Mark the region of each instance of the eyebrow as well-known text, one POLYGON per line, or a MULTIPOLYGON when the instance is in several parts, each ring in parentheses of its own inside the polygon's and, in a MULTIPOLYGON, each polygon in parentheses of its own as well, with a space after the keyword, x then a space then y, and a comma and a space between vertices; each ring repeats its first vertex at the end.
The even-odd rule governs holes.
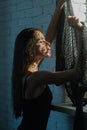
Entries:
POLYGON ((42 40, 46 38, 42 37, 37 39, 35 40, 37 41, 42 40))

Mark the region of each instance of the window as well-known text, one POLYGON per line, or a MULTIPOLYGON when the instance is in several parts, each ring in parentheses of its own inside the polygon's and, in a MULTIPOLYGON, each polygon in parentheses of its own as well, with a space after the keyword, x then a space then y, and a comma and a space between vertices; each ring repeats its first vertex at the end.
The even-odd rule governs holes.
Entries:
POLYGON ((86 22, 87 22, 87 0, 71 0, 74 12, 75 16, 79 18, 81 21, 86 22))

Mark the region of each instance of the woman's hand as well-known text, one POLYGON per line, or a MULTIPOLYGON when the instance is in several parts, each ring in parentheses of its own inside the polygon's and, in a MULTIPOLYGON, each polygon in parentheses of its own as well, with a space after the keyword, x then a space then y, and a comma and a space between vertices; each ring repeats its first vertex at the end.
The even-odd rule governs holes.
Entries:
POLYGON ((84 27, 84 25, 80 22, 79 18, 78 18, 75 16, 68 16, 68 18, 67 18, 70 26, 74 28, 83 29, 84 27))
POLYGON ((61 7, 62 9, 64 5, 67 0, 59 0, 58 3, 57 8, 61 9, 61 7))

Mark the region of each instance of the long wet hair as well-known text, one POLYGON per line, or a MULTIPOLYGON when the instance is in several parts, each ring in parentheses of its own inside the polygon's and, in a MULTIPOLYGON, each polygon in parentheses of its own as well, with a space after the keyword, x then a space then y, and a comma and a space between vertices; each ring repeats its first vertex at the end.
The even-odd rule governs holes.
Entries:
POLYGON ((22 86, 22 80, 23 74, 27 71, 27 67, 33 62, 34 58, 33 49, 34 51, 35 39, 36 41, 35 36, 35 31, 38 31, 43 32, 39 29, 29 28, 22 30, 18 35, 15 41, 14 51, 13 62, 12 78, 12 92, 13 108, 13 112, 15 116, 15 118, 17 118, 21 116, 22 114, 22 101, 23 103, 22 93, 23 87, 22 89, 23 84, 22 86))

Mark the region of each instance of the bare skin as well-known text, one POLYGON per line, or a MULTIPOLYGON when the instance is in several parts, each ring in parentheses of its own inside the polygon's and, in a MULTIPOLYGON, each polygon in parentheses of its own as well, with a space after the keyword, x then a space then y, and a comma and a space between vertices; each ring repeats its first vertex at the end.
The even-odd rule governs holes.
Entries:
MULTIPOLYGON (((68 81, 73 80, 75 79, 76 75, 76 68, 74 69, 69 70, 65 71, 57 72, 41 71, 39 69, 39 65, 40 63, 43 59, 51 56, 51 49, 50 45, 54 39, 56 34, 57 30, 56 31, 58 21, 60 14, 65 2, 65 0, 61 0, 60 3, 57 8, 52 19, 52 20, 49 25, 47 32, 46 37, 39 31, 37 31, 35 32, 35 36, 37 40, 37 43, 35 44, 34 51, 35 56, 34 59, 33 63, 28 66, 27 72, 32 72, 31 76, 27 79, 27 87, 25 93, 25 98, 28 99, 32 99, 38 97, 43 92, 46 87, 46 84, 62 84, 68 81)), ((83 27, 78 18, 77 18, 73 16, 70 16, 69 15, 68 20, 73 28, 73 24, 72 23, 80 28, 82 28, 83 27)))
POLYGON ((60 15, 65 3, 67 0, 60 0, 57 6, 51 21, 48 27, 46 35, 46 40, 50 42, 51 43, 52 43, 56 35, 57 30, 57 26, 60 15))
POLYGON ((36 32, 36 36, 38 39, 39 36, 39 39, 36 44, 35 46, 35 50, 34 52, 36 56, 35 55, 34 62, 31 64, 30 64, 27 71, 29 72, 33 72, 32 73, 30 77, 29 79, 28 77, 27 84, 27 88, 25 92, 26 98, 27 99, 35 98, 39 96, 43 92, 46 87, 46 84, 53 84, 57 83, 58 84, 62 84, 66 82, 66 81, 73 80, 75 77, 76 72, 75 69, 59 72, 55 72, 43 71, 39 71, 39 64, 43 58, 49 57, 51 54, 50 43, 45 40, 44 36, 41 32, 37 31, 39 32, 36 32), (38 37, 37 36, 38 33, 38 37))
POLYGON ((68 16, 68 18, 67 18, 70 25, 70 27, 71 25, 74 29, 75 27, 82 30, 84 27, 82 23, 80 22, 79 18, 78 18, 75 16, 68 16))

